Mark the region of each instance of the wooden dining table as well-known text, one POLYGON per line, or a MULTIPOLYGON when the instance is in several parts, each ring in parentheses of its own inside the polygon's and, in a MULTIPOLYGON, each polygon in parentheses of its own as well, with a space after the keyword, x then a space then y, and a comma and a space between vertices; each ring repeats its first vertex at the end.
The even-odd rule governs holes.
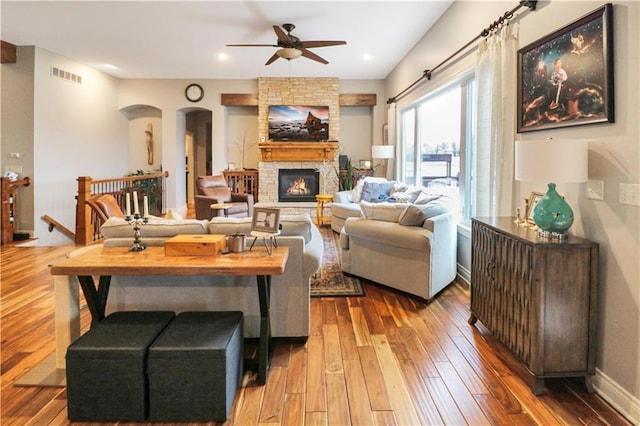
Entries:
MULTIPOLYGON (((257 367, 259 384, 266 383, 270 354, 270 292, 272 275, 279 275, 284 272, 289 252, 287 247, 275 247, 269 254, 264 247, 255 247, 250 251, 213 255, 192 255, 166 256, 164 247, 147 247, 144 251, 135 252, 129 251, 127 247, 105 247, 101 246, 84 250, 52 265, 50 271, 52 275, 76 277, 83 293, 92 317, 92 325, 104 319, 111 277, 122 275, 254 275, 257 279, 260 315, 260 328, 257 367)), ((78 306, 73 306, 73 288, 56 288, 56 335, 58 368, 64 368, 64 355, 69 344, 79 336, 79 321, 73 321, 74 312, 79 312, 78 306)))

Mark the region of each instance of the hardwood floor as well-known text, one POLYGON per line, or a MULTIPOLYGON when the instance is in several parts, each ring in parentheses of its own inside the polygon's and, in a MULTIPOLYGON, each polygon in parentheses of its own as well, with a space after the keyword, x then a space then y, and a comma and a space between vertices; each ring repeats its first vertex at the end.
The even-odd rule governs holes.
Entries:
MULTIPOLYGON (((306 344, 276 343, 267 385, 256 386, 254 373, 246 373, 244 386, 237 394, 227 425, 281 424, 294 425, 452 424, 539 425, 565 424, 616 425, 629 424, 597 395, 586 393, 581 383, 560 379, 547 381, 544 395, 535 397, 521 378, 521 370, 510 355, 492 340, 480 323, 475 327, 468 324, 469 294, 462 286, 452 285, 430 305, 367 282, 365 298, 312 298, 311 303, 311 334, 306 344)), ((2 247, 1 252, 1 425, 69 425, 66 414, 66 396, 64 388, 44 387, 15 387, 14 382, 33 366, 54 353, 54 321, 53 282, 47 266, 70 251, 72 247, 2 247)), ((82 328, 86 331, 89 321, 88 311, 82 308, 82 328)))

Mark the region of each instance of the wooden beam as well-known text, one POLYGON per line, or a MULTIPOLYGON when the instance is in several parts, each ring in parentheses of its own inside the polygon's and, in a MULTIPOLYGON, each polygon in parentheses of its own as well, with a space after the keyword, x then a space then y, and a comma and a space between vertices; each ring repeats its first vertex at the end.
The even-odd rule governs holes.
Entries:
POLYGON ((3 40, 0 43, 0 51, 1 49, 0 58, 0 63, 16 63, 17 57, 16 50, 17 52, 16 46, 3 40))
MULTIPOLYGON (((339 106, 375 106, 377 103, 377 94, 339 94, 339 106)), ((258 106, 258 94, 222 94, 221 96, 221 104, 224 106, 258 106)))
POLYGON ((222 93, 221 96, 221 104, 224 106, 258 106, 258 94, 226 94, 222 93))
POLYGON ((339 94, 339 106, 375 106, 377 102, 377 94, 339 94))

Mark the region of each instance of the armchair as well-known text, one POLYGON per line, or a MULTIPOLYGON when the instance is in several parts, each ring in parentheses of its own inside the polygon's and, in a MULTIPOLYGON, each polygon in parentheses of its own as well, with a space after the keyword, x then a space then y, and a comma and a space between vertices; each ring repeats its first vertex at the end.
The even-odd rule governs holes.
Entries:
POLYGON ((209 220, 215 215, 224 215, 221 210, 213 211, 210 207, 211 204, 216 204, 227 203, 232 205, 227 211, 229 217, 251 217, 253 214, 253 208, 254 200, 253 195, 249 194, 234 193, 227 185, 226 180, 223 175, 217 175, 213 176, 198 176, 196 183, 197 194, 194 196, 196 219, 204 220, 203 219, 209 220))
POLYGON ((112 194, 106 193, 101 193, 92 196, 84 202, 91 207, 95 211, 97 216, 101 219, 104 224, 109 217, 119 217, 123 218, 125 216, 116 199, 112 194))

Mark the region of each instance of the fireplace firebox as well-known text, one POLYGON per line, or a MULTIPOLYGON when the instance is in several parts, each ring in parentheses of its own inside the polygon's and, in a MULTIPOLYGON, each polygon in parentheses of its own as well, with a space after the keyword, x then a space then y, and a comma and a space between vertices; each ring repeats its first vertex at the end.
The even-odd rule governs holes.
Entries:
POLYGON ((319 192, 319 172, 315 169, 279 169, 278 176, 278 202, 316 202, 316 196, 319 192))

